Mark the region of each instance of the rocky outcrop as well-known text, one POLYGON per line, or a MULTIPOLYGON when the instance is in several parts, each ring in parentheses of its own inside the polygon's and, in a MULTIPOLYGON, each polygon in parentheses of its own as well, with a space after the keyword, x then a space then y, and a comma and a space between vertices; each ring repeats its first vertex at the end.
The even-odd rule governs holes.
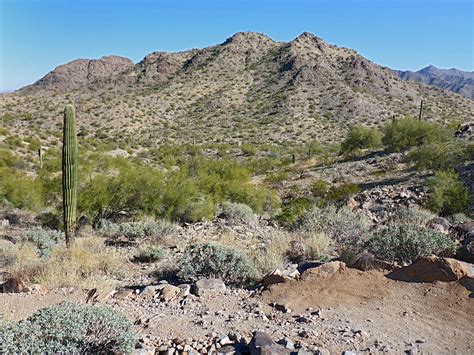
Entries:
POLYGON ((114 84, 118 79, 114 80, 118 75, 133 68, 134 63, 130 59, 118 56, 105 56, 99 59, 78 59, 63 65, 59 66, 42 78, 33 84, 20 90, 24 93, 32 92, 40 90, 51 90, 63 92, 82 88, 86 89, 88 86, 102 84, 102 86, 109 84, 114 84))

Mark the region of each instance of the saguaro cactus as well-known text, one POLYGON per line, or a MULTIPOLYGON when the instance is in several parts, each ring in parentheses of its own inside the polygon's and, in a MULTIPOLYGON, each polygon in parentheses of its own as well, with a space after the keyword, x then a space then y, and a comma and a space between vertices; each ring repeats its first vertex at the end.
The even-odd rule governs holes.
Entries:
POLYGON ((63 213, 64 227, 66 239, 66 244, 68 247, 73 244, 76 218, 76 206, 77 202, 76 198, 77 194, 77 139, 76 130, 75 113, 73 105, 69 104, 65 107, 64 114, 63 139, 62 160, 62 177, 63 199, 63 213))
POLYGON ((419 121, 423 120, 422 119, 423 113, 423 98, 420 103, 419 117, 419 121))
POLYGON ((39 164, 39 168, 42 169, 43 165, 43 161, 44 155, 41 145, 38 150, 38 156, 39 164))

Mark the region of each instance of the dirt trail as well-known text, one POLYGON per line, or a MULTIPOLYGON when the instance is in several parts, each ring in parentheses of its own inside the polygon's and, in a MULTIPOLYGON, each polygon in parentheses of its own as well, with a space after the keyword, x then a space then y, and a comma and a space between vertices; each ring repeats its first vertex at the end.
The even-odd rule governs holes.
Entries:
MULTIPOLYGON (((324 279, 307 280, 275 285, 262 293, 253 294, 249 291, 229 289, 218 295, 200 298, 189 296, 186 302, 176 299, 166 303, 136 295, 127 300, 108 300, 107 304, 127 313, 133 321, 141 319, 141 325, 137 326, 140 335, 159 345, 163 340, 178 337, 185 339, 200 339, 212 332, 222 334, 234 330, 247 337, 256 329, 265 331, 275 339, 288 338, 308 346, 327 349, 334 355, 348 350, 366 353, 401 353, 405 352, 429 354, 474 354, 474 300, 467 289, 457 283, 410 283, 388 279, 382 272, 363 272, 353 269, 347 269, 339 273, 324 279), (291 313, 285 313, 272 307, 272 303, 284 305, 291 309, 291 313)), ((0 294, 2 309, 6 317, 15 320, 24 318, 38 309, 68 299, 75 302, 84 302, 86 295, 84 291, 53 290, 44 295, 24 294, 0 294)))

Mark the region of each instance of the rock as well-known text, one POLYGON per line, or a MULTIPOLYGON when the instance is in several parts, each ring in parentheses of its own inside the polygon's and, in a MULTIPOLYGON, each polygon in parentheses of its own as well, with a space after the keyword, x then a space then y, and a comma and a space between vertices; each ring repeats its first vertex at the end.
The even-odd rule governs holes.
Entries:
POLYGON ((305 280, 309 278, 325 278, 329 277, 346 269, 346 263, 338 261, 333 262, 329 262, 313 268, 310 268, 304 271, 301 277, 302 280, 305 280))
POLYGON ((330 350, 324 349, 318 349, 317 354, 320 355, 331 355, 329 351, 330 350))
POLYGON ((203 296, 210 293, 217 293, 226 290, 226 287, 224 283, 221 279, 203 278, 194 283, 193 292, 194 293, 199 296, 203 296))
POLYGON ((284 355, 290 354, 290 351, 284 348, 272 340, 272 338, 264 332, 256 331, 253 336, 249 344, 249 350, 251 355, 284 355))
POLYGON ((464 234, 468 234, 469 233, 474 232, 474 221, 469 222, 463 223, 457 226, 457 230, 458 229, 460 233, 464 234))
POLYGON ((287 349, 292 350, 296 349, 295 348, 294 344, 290 339, 286 338, 285 339, 281 339, 278 343, 279 344, 286 348, 287 349))
POLYGON ((125 300, 130 299, 134 292, 133 289, 126 288, 122 288, 118 290, 117 291, 113 296, 116 299, 123 300, 125 300))
POLYGON ((359 203, 352 197, 349 197, 346 202, 346 206, 350 209, 353 210, 359 207, 359 203))
POLYGON ((434 256, 430 256, 419 259, 410 265, 399 269, 389 274, 388 277, 397 280, 412 282, 432 282, 439 281, 448 282, 457 281, 465 277, 474 277, 474 265, 450 258, 442 258, 434 256))
POLYGON ((147 286, 144 288, 140 294, 140 295, 144 297, 153 296, 160 292, 165 286, 164 284, 158 284, 160 285, 155 285, 147 286))
POLYGON ((178 287, 168 284, 166 284, 162 289, 160 295, 160 300, 166 302, 170 301, 171 300, 177 296, 181 291, 182 290, 178 287))
POLYGON ((357 259, 352 266, 355 268, 362 271, 377 270, 393 270, 395 267, 391 263, 378 259, 372 254, 366 251, 364 251, 357 259))
POLYGON ((273 284, 283 283, 291 281, 291 279, 283 274, 283 272, 278 269, 276 269, 268 273, 262 278, 261 282, 263 286, 267 287, 273 284))
POLYGON ((28 288, 22 280, 17 277, 11 276, 9 279, 0 285, 0 293, 17 293, 28 292, 29 290, 28 288))
POLYGON ((470 263, 474 263, 474 239, 470 240, 467 240, 463 241, 463 244, 461 248, 457 251, 456 258, 462 261, 464 261, 470 263))
POLYGON ((426 226, 431 229, 438 231, 444 234, 449 234, 449 233, 451 226, 448 220, 444 218, 440 217, 435 217, 427 222, 426 226))
POLYGON ((190 295, 191 289, 191 285, 187 284, 181 284, 177 286, 181 290, 178 296, 181 298, 188 297, 186 296, 190 295))
POLYGON ((234 345, 226 345, 219 348, 219 349, 217 353, 218 355, 221 354, 234 354, 238 351, 237 350, 234 345))
POLYGON ((155 353, 155 348, 151 347, 144 347, 142 348, 134 349, 131 354, 134 355, 154 355, 155 353))

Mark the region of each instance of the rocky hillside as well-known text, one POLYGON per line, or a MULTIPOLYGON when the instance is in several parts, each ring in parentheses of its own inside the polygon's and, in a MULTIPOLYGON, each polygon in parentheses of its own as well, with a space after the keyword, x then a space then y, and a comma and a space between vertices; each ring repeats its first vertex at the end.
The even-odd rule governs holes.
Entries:
POLYGON ((432 65, 415 72, 411 71, 398 71, 399 76, 404 80, 414 81, 438 87, 444 89, 449 90, 469 98, 474 99, 474 72, 463 71, 456 69, 440 69, 432 65))
POLYGON ((393 70, 378 65, 363 57, 353 50, 332 45, 309 33, 304 33, 289 42, 277 42, 263 34, 247 32, 236 34, 219 45, 177 53, 153 52, 136 64, 125 58, 117 57, 105 57, 98 60, 77 60, 59 67, 35 83, 16 92, 0 95, 0 115, 11 130, 55 131, 59 129, 65 101, 74 100, 82 136, 101 137, 112 142, 125 141, 154 147, 164 141, 175 142, 219 142, 232 143, 243 142, 285 145, 318 139, 323 142, 337 142, 353 123, 379 127, 388 119, 417 113, 420 100, 424 100, 424 118, 444 123, 452 121, 467 121, 474 115, 474 102, 458 95, 422 84, 401 80, 393 70))

